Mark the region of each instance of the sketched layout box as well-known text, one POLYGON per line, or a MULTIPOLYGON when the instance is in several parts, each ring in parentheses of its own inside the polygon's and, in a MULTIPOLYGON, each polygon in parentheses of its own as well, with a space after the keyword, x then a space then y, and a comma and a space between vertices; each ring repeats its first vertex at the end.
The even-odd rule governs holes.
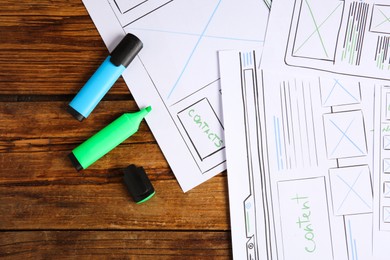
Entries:
POLYGON ((117 18, 121 20, 122 27, 132 23, 141 18, 163 7, 173 0, 156 0, 152 1, 138 0, 131 0, 133 1, 125 0, 108 0, 111 6, 115 12, 122 15, 117 15, 117 18))
POLYGON ((207 98, 205 98, 180 111, 177 116, 195 149, 200 159, 203 160, 208 157, 217 152, 225 147, 223 136, 223 126, 212 107, 207 98))
POLYGON ((302 0, 300 4, 299 16, 292 53, 292 56, 323 60, 334 61, 339 30, 339 27, 341 22, 343 10, 343 2, 336 0, 328 0, 326 5, 317 4, 320 2, 319 1, 309 0, 302 0))
POLYGON ((386 206, 384 207, 383 208, 383 222, 386 223, 390 223, 390 207, 386 206))
POLYGON ((390 135, 384 135, 383 138, 383 149, 386 150, 390 150, 390 135))
POLYGON ((352 111, 326 114, 323 116, 325 132, 326 146, 328 157, 330 159, 345 158, 363 156, 367 155, 367 143, 362 111, 358 110, 356 111, 352 111))
POLYGON ((372 16, 370 26, 370 31, 375 32, 381 33, 390 34, 390 6, 388 5, 383 5, 375 4, 373 7, 372 16))
POLYGON ((361 102, 361 96, 360 85, 357 81, 349 79, 341 79, 326 77, 320 77, 320 88, 321 94, 322 106, 326 107, 351 104, 356 104, 361 102))
POLYGON ((390 120, 390 93, 388 93, 390 92, 386 93, 386 101, 385 106, 386 104, 385 111, 386 111, 385 114, 385 118, 388 120, 390 120))
POLYGON ((307 237, 310 237, 309 231, 314 229, 316 241, 315 251, 311 251, 310 259, 333 259, 332 255, 333 249, 329 216, 328 203, 324 177, 316 177, 314 178, 281 181, 277 183, 278 195, 280 214, 274 221, 280 220, 282 241, 283 259, 287 260, 308 259, 308 253, 307 249, 313 249, 313 244, 307 244, 307 237))
POLYGON ((383 161, 383 173, 388 174, 390 174, 390 158, 384 158, 383 161))
POLYGON ((390 182, 384 182, 383 185, 384 185, 383 188, 383 196, 386 198, 390 198, 390 182))
POLYGON ((366 213, 372 212, 373 205, 372 188, 370 173, 369 169, 367 165, 357 166, 331 169, 329 170, 333 207, 334 215, 346 215, 366 213))

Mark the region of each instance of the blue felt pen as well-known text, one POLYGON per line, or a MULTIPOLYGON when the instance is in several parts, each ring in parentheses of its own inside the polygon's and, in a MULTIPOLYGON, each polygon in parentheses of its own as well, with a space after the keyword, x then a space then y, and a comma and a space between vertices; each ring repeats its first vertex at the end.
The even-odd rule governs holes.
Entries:
POLYGON ((121 75, 126 68, 131 62, 143 47, 142 42, 135 36, 131 34, 127 34, 115 48, 111 54, 105 60, 69 104, 68 111, 77 119, 81 121, 85 118, 87 118, 92 111, 121 75))

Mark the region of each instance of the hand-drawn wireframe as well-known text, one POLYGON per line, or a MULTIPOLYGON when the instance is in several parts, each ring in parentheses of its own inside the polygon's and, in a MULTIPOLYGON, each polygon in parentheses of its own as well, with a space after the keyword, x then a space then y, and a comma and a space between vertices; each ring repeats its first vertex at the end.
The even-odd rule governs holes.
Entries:
POLYGON ((335 215, 347 215, 367 213, 371 213, 373 209, 373 205, 372 188, 369 167, 366 165, 362 166, 358 166, 330 169, 329 171, 332 194, 333 210, 335 215))
POLYGON ((390 34, 390 5, 388 5, 374 4, 372 13, 372 17, 370 25, 370 31, 373 32, 379 33, 390 34))
POLYGON ((361 156, 367 155, 367 151, 366 136, 364 126, 362 111, 350 111, 348 112, 332 113, 324 115, 324 119, 325 135, 328 158, 334 159, 337 158, 341 158, 361 156))
POLYGON ((389 45, 390 39, 390 37, 386 36, 378 36, 376 53, 375 58, 376 65, 379 69, 384 70, 390 70, 390 52, 389 54, 390 49, 389 45))
POLYGON ((247 48, 261 50, 264 40, 270 1, 247 0, 244 5, 240 1, 226 0, 167 0, 145 1, 113 0, 83 0, 101 35, 109 47, 123 34, 130 33, 137 35, 145 45, 143 49, 125 72, 123 76, 139 106, 152 105, 153 111, 148 117, 147 122, 184 191, 188 190, 226 169, 225 157, 224 130, 222 117, 217 52, 221 49, 247 48))
POLYGON ((292 56, 297 57, 302 57, 310 59, 317 59, 331 61, 335 61, 335 46, 337 42, 338 33, 337 29, 339 26, 343 9, 343 2, 337 1, 328 1, 327 6, 321 6, 315 5, 316 1, 307 0, 301 2, 299 12, 299 18, 297 28, 295 32, 295 39, 292 52, 292 56))
POLYGON ((322 105, 326 107, 349 104, 356 104, 361 102, 361 92, 359 84, 354 85, 350 84, 346 84, 337 80, 333 78, 325 78, 321 83, 321 91, 322 105))
MULTIPOLYGON (((374 208, 372 173, 372 138, 374 102, 374 87, 360 87, 363 83, 351 78, 346 78, 334 75, 333 80, 357 87, 357 102, 338 102, 333 105, 324 103, 324 93, 322 83, 326 84, 332 80, 322 77, 303 77, 264 70, 254 73, 249 72, 246 63, 248 52, 224 51, 219 53, 220 60, 221 80, 226 142, 231 220, 234 257, 242 259, 243 254, 249 259, 362 259, 372 255, 371 247, 372 241, 368 240, 374 208), (343 148, 343 153, 335 153, 333 157, 329 155, 329 131, 333 136, 334 145, 349 144, 343 148), (256 75, 257 84, 248 79, 248 75, 256 75), (354 128, 357 133, 349 136, 348 127, 354 128), (331 122, 345 124, 336 128, 331 122), (369 228, 360 228, 362 220, 369 228), (247 233, 248 228, 255 229, 256 233, 247 233), (230 105, 233 101, 237 104, 233 109, 230 105), (247 207, 249 199, 251 207, 249 212, 247 207), (333 134, 338 131, 338 137, 333 134)), ((383 208, 382 215, 388 212, 383 208)))
MULTIPOLYGON (((344 1, 340 0, 314 1, 310 0, 295 0, 290 23, 288 43, 286 41, 285 63, 290 66, 355 76, 361 76, 369 78, 390 79, 388 71, 390 69, 389 56, 388 34, 390 33, 390 5, 384 0, 367 0, 363 1, 351 0, 344 1)), ((290 16, 285 9, 284 14, 279 14, 278 17, 290 16)))
POLYGON ((377 116, 375 119, 376 121, 376 126, 378 130, 375 137, 379 144, 376 148, 376 152, 375 160, 378 167, 378 175, 375 179, 375 186, 377 188, 374 192, 374 196, 376 199, 375 206, 376 218, 374 223, 379 225, 379 230, 390 231, 390 220, 388 217, 390 202, 389 191, 390 185, 390 157, 389 142, 390 122, 387 116, 390 109, 389 103, 390 101, 388 98, 390 93, 390 88, 387 86, 380 86, 380 94, 376 98, 375 102, 379 104, 376 112, 377 116))

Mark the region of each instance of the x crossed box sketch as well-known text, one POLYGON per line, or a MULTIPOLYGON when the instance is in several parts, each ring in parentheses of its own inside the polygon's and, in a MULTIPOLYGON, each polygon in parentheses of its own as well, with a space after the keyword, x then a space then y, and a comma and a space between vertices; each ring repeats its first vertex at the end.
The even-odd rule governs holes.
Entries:
POLYGON ((383 136, 383 149, 386 150, 390 150, 390 135, 387 135, 383 136))
POLYGON ((384 208, 383 206, 383 222, 388 223, 390 223, 390 207, 385 206, 384 208))
POLYGON ((352 157, 363 156, 367 155, 367 144, 365 131, 362 112, 358 110, 354 111, 325 114, 323 117, 325 132, 326 146, 329 159, 345 158, 352 157))
POLYGON ((361 94, 360 87, 360 83, 352 80, 333 78, 329 78, 320 78, 320 85, 322 104, 325 107, 361 103, 361 94))
POLYGON ((335 56, 336 46, 337 44, 338 30, 341 21, 343 9, 343 1, 331 0, 326 1, 326 5, 320 3, 322 1, 306 0, 302 0, 300 4, 299 16, 292 55, 294 56, 334 61, 335 56))
POLYGON ((367 165, 357 166, 331 169, 329 170, 333 205, 333 210, 335 215, 348 215, 372 212, 372 205, 373 201, 372 192, 372 187, 370 173, 369 169, 367 165))
POLYGON ((370 31, 389 34, 390 32, 390 5, 381 5, 377 4, 373 6, 373 8, 372 17, 370 27, 370 31))
POLYGON ((384 158, 383 161, 383 172, 386 174, 390 174, 390 158, 384 158))

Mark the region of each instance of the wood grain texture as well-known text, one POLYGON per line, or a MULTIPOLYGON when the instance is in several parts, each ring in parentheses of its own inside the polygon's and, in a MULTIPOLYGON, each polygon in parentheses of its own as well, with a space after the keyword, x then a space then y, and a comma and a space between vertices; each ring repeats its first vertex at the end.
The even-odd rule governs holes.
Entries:
MULTIPOLYGON (((40 0, 36 1, 2 1, 0 13, 0 68, 0 94, 26 94, 30 95, 67 94, 75 94, 84 84, 108 54, 107 50, 86 10, 80 0, 64 1, 57 1, 40 0)), ((121 78, 108 93, 123 94, 130 93, 121 78)))
POLYGON ((78 259, 194 259, 230 259, 231 253, 231 249, 229 243, 229 233, 225 232, 197 232, 133 231, 90 231, 86 232, 74 231, 36 231, 32 232, 6 232, 0 235, 0 257, 24 258, 55 259, 61 258, 78 259))
POLYGON ((54 0, 20 1, 2 0, 0 6, 0 257, 7 259, 55 259, 59 258, 76 259, 231 259, 231 250, 226 173, 221 174, 188 192, 183 193, 149 128, 143 121, 138 132, 86 170, 77 173, 67 157, 72 149, 122 114, 139 110, 122 78, 113 87, 87 120, 80 123, 66 112, 66 106, 108 54, 107 50, 85 8, 80 0, 54 0), (138 205, 132 201, 123 183, 123 169, 131 163, 144 167, 156 191, 156 195, 145 203, 138 205))

